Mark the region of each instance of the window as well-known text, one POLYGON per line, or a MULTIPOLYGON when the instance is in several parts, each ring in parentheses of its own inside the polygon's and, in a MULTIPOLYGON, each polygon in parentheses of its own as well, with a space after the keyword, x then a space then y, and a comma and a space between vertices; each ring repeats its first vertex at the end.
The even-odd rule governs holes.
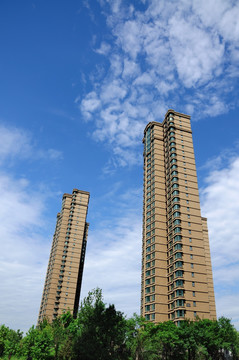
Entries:
POLYGON ((176 306, 184 306, 185 301, 183 299, 180 299, 176 300, 176 306))
POLYGON ((190 209, 191 208, 187 207, 187 211, 190 211, 190 209))
POLYGON ((190 218, 190 215, 187 215, 188 219, 190 218))
POLYGON ((183 266, 183 262, 181 261, 177 261, 175 264, 175 268, 181 268, 183 266))
POLYGON ((154 320, 155 320, 155 314, 153 314, 155 313, 151 314, 151 319, 154 320))
POLYGON ((181 270, 177 270, 175 273, 175 277, 177 278, 178 277, 182 277, 183 275, 183 271, 181 270))
POLYGON ((193 306, 196 307, 196 301, 193 301, 193 306))
POLYGON ((192 223, 188 222, 188 226, 191 226, 191 224, 192 223))
POLYGON ((191 230, 189 230, 189 234, 191 234, 191 230))
MULTIPOLYGON (((191 252, 193 250, 191 245, 190 248, 191 252)), ((190 237, 189 239, 191 239, 190 237)))
POLYGON ((195 282, 192 282, 192 286, 195 287, 195 282))
MULTIPOLYGON (((191 273, 192 277, 194 277, 194 272, 191 273)), ((192 263, 191 265, 193 265, 192 263)))
POLYGON ((181 243, 177 243, 174 247, 174 250, 181 250, 182 248, 182 244, 181 243))
POLYGON ((195 291, 192 292, 194 298, 196 296, 195 293, 195 291))
POLYGON ((189 242, 192 242, 192 238, 189 238, 189 242))
POLYGON ((181 228, 180 227, 176 227, 174 230, 174 233, 181 233, 181 228))
POLYGON ((176 242, 177 241, 181 241, 182 237, 181 235, 178 235, 174 237, 174 241, 176 242))
POLYGON ((183 280, 176 280, 176 284, 175 282, 176 286, 183 286, 183 280))
POLYGON ((191 253, 190 258, 193 259, 193 255, 191 253))
POLYGON ((180 289, 176 290, 176 296, 184 296, 184 290, 180 289))

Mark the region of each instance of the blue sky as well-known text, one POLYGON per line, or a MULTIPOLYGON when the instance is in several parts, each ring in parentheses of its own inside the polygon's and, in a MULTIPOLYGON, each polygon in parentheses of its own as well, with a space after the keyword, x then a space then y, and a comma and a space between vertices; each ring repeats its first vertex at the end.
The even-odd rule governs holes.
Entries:
POLYGON ((233 0, 169 1, 159 0, 125 1, 121 0, 49 1, 11 1, 3 0, 0 5, 0 143, 0 237, 1 241, 0 268, 1 280, 0 321, 13 328, 25 330, 36 323, 56 216, 61 207, 62 194, 76 188, 91 192, 88 217, 90 224, 82 292, 85 297, 88 291, 98 286, 102 288, 106 303, 113 303, 128 316, 139 312, 140 288, 143 165, 142 146, 143 129, 150 120, 162 121, 168 108, 191 115, 202 212, 208 220, 218 316, 227 316, 239 327, 238 283, 239 271, 238 253, 239 173, 238 97, 239 59, 239 3, 233 0))

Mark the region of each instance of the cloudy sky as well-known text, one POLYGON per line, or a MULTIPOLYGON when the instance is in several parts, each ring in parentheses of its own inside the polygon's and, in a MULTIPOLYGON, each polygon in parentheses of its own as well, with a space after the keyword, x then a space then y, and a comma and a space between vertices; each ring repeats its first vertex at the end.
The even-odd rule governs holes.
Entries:
POLYGON ((191 115, 202 212, 208 219, 218 317, 225 315, 239 328, 239 285, 239 242, 238 238, 239 190, 239 126, 238 122, 239 56, 239 2, 232 0, 140 0, 74 0, 70 1, 2 0, 0 6, 0 198, 0 239, 1 243, 0 262, 0 322, 12 328, 27 330, 37 319, 56 216, 61 207, 62 194, 76 188, 91 192, 88 217, 90 225, 83 283, 82 296, 86 296, 88 291, 98 286, 103 289, 105 302, 114 304, 128 316, 139 312, 140 288, 143 163, 142 146, 143 129, 150 120, 162 121, 168 108, 191 115))

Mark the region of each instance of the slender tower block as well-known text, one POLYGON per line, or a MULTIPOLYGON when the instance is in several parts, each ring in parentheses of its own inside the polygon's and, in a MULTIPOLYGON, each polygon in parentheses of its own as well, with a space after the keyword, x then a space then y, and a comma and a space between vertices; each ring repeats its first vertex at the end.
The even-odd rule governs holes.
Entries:
POLYGON ((197 315, 201 318, 216 319, 216 313, 207 224, 206 218, 201 217, 197 178, 190 120, 190 116, 169 109, 162 123, 156 122, 150 122, 145 128, 143 141, 144 145, 144 187, 143 220, 142 267, 141 302, 141 313, 148 321, 159 322, 172 320, 178 324, 183 319, 194 319, 197 315))

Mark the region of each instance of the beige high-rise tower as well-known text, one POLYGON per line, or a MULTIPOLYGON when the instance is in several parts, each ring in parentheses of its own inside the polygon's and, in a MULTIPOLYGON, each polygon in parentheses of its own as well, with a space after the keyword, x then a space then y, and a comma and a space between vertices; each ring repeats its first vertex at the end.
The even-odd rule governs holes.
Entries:
POLYGON ((61 212, 57 214, 57 220, 47 271, 40 309, 39 313, 38 324, 46 317, 50 322, 59 315, 68 310, 76 317, 78 309, 84 263, 85 254, 88 230, 88 224, 86 221, 90 193, 76 189, 73 189, 72 194, 64 194, 63 196, 61 212))
POLYGON ((173 110, 168 110, 162 123, 150 122, 145 128, 143 141, 144 145, 144 193, 143 226, 142 267, 141 302, 141 314, 148 320, 155 322, 171 320, 177 323, 184 319, 194 319, 197 315, 201 318, 216 319, 216 312, 210 254, 207 224, 207 219, 201 217, 197 178, 190 120, 190 116, 178 113, 173 110))

